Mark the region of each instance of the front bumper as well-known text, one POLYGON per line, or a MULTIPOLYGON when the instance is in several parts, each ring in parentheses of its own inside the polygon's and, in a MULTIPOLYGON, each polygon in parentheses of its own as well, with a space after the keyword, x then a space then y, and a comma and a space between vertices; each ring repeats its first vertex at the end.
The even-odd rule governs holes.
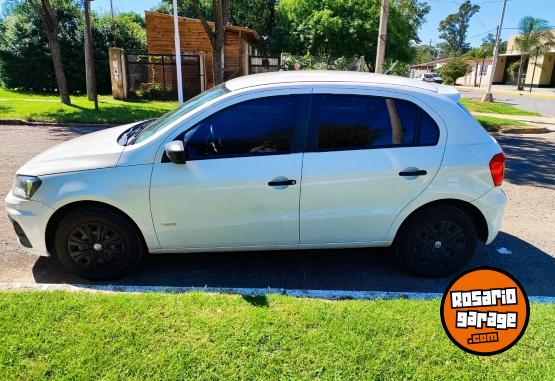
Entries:
POLYGON ((490 244, 495 238, 500 231, 502 220, 505 210, 507 199, 506 195, 501 187, 494 187, 494 188, 481 197, 473 201, 472 204, 480 210, 485 218, 488 228, 488 235, 486 244, 490 244))
POLYGON ((13 225, 19 242, 23 248, 27 251, 37 255, 49 255, 45 241, 45 232, 48 220, 55 211, 40 201, 26 200, 14 196, 11 191, 5 198, 5 208, 9 218, 13 225))

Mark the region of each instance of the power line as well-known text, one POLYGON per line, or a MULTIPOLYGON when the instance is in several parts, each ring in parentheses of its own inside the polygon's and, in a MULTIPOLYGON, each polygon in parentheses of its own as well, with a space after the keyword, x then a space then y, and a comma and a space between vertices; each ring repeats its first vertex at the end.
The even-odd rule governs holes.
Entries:
POLYGON ((494 28, 493 28, 484 32, 471 36, 467 37, 467 39, 470 39, 484 35, 493 31, 497 29, 497 27, 496 27, 494 28))

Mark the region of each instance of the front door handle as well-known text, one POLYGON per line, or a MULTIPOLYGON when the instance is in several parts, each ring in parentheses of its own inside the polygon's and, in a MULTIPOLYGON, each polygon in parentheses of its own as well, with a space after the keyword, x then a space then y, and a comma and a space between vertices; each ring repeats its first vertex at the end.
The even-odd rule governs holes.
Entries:
POLYGON ((296 184, 296 180, 284 179, 286 180, 273 180, 268 182, 268 186, 287 186, 294 185, 296 184))
POLYGON ((408 177, 415 176, 420 176, 428 174, 426 170, 410 170, 408 171, 403 171, 399 172, 399 176, 404 176, 408 177))

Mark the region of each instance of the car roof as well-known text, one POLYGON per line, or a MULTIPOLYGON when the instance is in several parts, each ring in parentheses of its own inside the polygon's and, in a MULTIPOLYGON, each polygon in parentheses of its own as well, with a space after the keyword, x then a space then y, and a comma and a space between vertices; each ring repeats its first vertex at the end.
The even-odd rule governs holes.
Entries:
POLYGON ((229 90, 233 91, 251 87, 270 85, 310 83, 312 84, 325 83, 341 83, 350 84, 354 83, 372 85, 389 86, 398 88, 405 87, 437 93, 443 95, 456 101, 460 98, 459 92, 452 87, 420 81, 414 79, 392 75, 377 74, 365 72, 345 71, 330 71, 308 70, 306 71, 283 71, 263 73, 243 76, 227 81, 225 85, 229 90))

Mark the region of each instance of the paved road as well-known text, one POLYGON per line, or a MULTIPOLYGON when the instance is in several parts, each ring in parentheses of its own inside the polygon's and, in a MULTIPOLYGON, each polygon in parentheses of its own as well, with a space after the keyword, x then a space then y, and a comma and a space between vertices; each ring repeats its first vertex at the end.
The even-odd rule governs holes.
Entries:
MULTIPOLYGON (((409 276, 399 268, 386 249, 372 250, 351 250, 259 252, 255 253, 220 253, 148 256, 135 274, 116 283, 130 285, 193 286, 259 288, 269 287, 277 288, 363 291, 442 292, 450 279, 426 279, 409 276)), ((504 186, 510 200, 502 231, 491 246, 479 245, 476 255, 468 266, 489 265, 505 269, 516 275, 522 282, 530 295, 555 296, 555 133, 546 135, 530 136, 502 136, 499 140, 508 156, 508 183, 504 186), (502 255, 495 250, 502 247, 508 248, 514 254, 502 255)), ((3 143, 0 155, 0 195, 6 194, 11 186, 16 169, 32 156, 50 146, 68 138, 84 133, 87 129, 0 126, 0 139, 3 143)), ((15 237, 5 215, 0 213, 0 282, 79 283, 85 282, 65 272, 53 258, 38 258, 24 253, 15 242, 15 237)))
MULTIPOLYGON (((498 94, 494 94, 495 101, 499 102, 503 102, 521 109, 547 115, 555 116, 555 99, 544 99, 527 96, 512 95, 498 94)), ((481 99, 483 95, 484 91, 471 91, 461 90, 461 95, 464 97, 481 99)))

